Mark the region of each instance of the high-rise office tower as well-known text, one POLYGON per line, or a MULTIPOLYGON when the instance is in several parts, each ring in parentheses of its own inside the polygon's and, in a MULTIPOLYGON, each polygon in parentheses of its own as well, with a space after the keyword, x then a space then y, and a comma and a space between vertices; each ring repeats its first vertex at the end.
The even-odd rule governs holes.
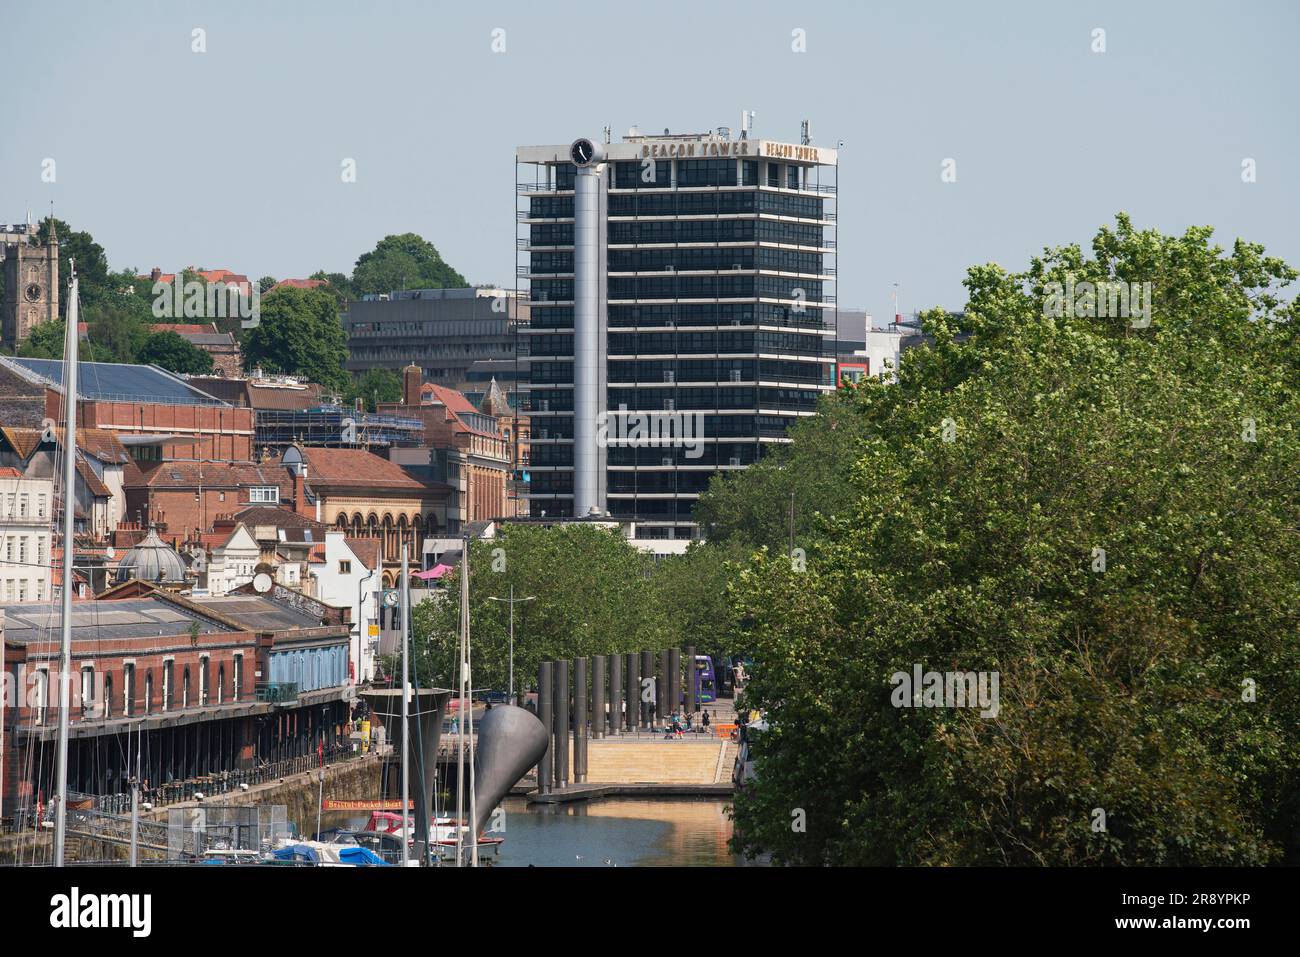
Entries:
POLYGON ((521 147, 517 150, 519 275, 530 318, 518 331, 527 338, 529 407, 532 418, 531 515, 552 517, 606 515, 638 522, 640 537, 692 537, 694 504, 714 474, 755 463, 799 417, 813 414, 819 395, 834 388, 836 152, 809 144, 806 126, 798 144, 749 137, 747 116, 737 139, 725 127, 703 134, 647 135, 633 129, 617 144, 584 137, 566 145, 521 147))

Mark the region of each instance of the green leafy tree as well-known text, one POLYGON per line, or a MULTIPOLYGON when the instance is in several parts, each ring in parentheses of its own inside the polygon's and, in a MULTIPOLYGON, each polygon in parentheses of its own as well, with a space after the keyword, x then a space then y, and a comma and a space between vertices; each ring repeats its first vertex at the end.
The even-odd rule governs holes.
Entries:
MULTIPOLYGON (((66 323, 60 320, 41 323, 33 327, 27 339, 18 348, 14 354, 22 357, 35 358, 62 359, 64 355, 64 342, 66 330, 66 323)), ((103 362, 116 360, 93 342, 84 337, 79 341, 78 356, 80 362, 103 362)))
MULTIPOLYGON (((771 726, 756 742, 760 773, 735 798, 736 847, 770 851, 777 861, 811 864, 1253 864, 1300 859, 1300 647, 1293 638, 1300 599, 1300 449, 1293 428, 1300 415, 1300 354, 1294 305, 1280 295, 1297 272, 1242 240, 1225 253, 1200 226, 1176 237, 1138 230, 1122 215, 1093 240, 1091 258, 1075 245, 1048 250, 1017 275, 990 264, 969 270, 968 340, 958 344, 944 312, 922 317, 934 344, 906 354, 895 386, 874 382, 839 392, 817 421, 851 423, 858 441, 840 449, 833 467, 848 478, 853 500, 802 533, 808 564, 801 570, 778 549, 763 549, 731 580, 730 593, 757 665, 742 703, 763 710, 771 726), (1150 282, 1155 299, 1148 328, 1074 309, 1045 315, 1053 282, 1150 282), (995 716, 970 707, 915 707, 899 678, 918 665, 927 672, 979 672, 1000 678, 995 716)), ((786 488, 771 470, 752 469, 736 485, 756 496, 776 496, 786 488)))
POLYGON ((358 398, 363 399, 367 410, 371 412, 376 411, 378 403, 388 403, 400 401, 402 397, 402 383, 400 375, 391 369, 373 368, 352 377, 345 395, 346 401, 351 405, 358 398))
POLYGON ((267 275, 260 278, 257 283, 259 292, 264 294, 277 284, 275 277, 267 275))
POLYGON ((86 307, 84 311, 84 319, 87 324, 87 337, 98 361, 132 363, 139 361, 138 357, 150 335, 149 322, 141 317, 137 307, 116 298, 111 301, 101 301, 86 307))
POLYGON ((694 516, 709 541, 768 547, 787 552, 791 536, 802 542, 824 517, 845 512, 853 501, 853 491, 848 481, 856 447, 861 440, 860 425, 853 409, 842 402, 823 402, 819 416, 803 419, 790 430, 791 444, 772 446, 770 452, 744 472, 716 473, 694 516))
POLYGON ((80 300, 84 307, 115 297, 119 287, 111 280, 107 258, 103 248, 88 232, 75 230, 67 223, 54 217, 46 217, 37 228, 35 240, 37 245, 46 245, 52 223, 55 227, 59 244, 59 279, 61 284, 59 308, 61 318, 67 318, 67 284, 74 261, 78 280, 80 300))
POLYGON ((40 323, 32 328, 27 339, 18 346, 17 356, 30 358, 63 359, 66 334, 66 322, 59 320, 40 323))
POLYGON ((136 269, 128 268, 111 275, 110 282, 117 294, 110 300, 112 304, 129 312, 146 325, 159 321, 168 321, 166 317, 158 318, 154 316, 154 306, 158 297, 153 291, 153 284, 146 275, 143 279, 136 269))
POLYGON ((404 289, 462 287, 469 285, 463 276, 446 263, 433 245, 413 232, 399 235, 389 235, 379 241, 374 250, 361 254, 355 265, 350 286, 355 296, 384 293, 404 289))
MULTIPOLYGON (((489 599, 508 597, 512 584, 516 599, 532 596, 534 600, 515 604, 515 675, 517 689, 533 687, 540 661, 621 652, 637 649, 666 647, 663 614, 649 586, 652 561, 615 532, 584 524, 547 528, 507 524, 498 539, 472 542, 470 593, 471 625, 476 686, 506 689, 509 654, 509 605, 489 599)), ((458 569, 445 576, 439 597, 415 607, 412 624, 413 644, 421 681, 444 687, 453 687, 460 600, 458 569)))
POLYGON ((346 337, 338 318, 336 301, 332 295, 319 289, 308 290, 284 287, 261 299, 261 312, 259 324, 247 331, 242 343, 245 370, 261 367, 265 372, 299 375, 341 393, 346 389, 349 378, 343 367, 347 358, 346 337))
POLYGON ((185 374, 203 375, 211 373, 213 366, 212 355, 193 345, 175 332, 165 331, 151 334, 146 340, 136 356, 136 361, 142 364, 152 364, 176 373, 185 374))
POLYGON ((351 279, 345 274, 336 272, 330 273, 323 271, 317 271, 308 278, 316 280, 322 280, 328 283, 328 291, 334 295, 341 308, 345 308, 344 304, 357 298, 353 288, 351 279))
POLYGON ((739 622, 727 597, 727 587, 732 563, 746 562, 751 550, 741 543, 692 543, 684 555, 667 557, 656 562, 649 585, 655 602, 660 610, 665 629, 660 644, 665 647, 684 648, 694 643, 697 653, 711 656, 716 664, 724 657, 737 654, 745 650, 739 622))

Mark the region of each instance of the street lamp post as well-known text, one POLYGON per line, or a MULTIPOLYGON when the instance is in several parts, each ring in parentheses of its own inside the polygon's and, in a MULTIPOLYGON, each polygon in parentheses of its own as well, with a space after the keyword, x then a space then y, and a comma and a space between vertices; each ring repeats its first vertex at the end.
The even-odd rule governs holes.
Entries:
POLYGON ((516 699, 513 678, 514 615, 514 606, 516 602, 525 602, 535 600, 536 596, 532 596, 515 599, 513 586, 511 584, 509 598, 504 598, 489 596, 489 600, 509 603, 509 652, 508 699, 510 704, 516 704, 516 699))

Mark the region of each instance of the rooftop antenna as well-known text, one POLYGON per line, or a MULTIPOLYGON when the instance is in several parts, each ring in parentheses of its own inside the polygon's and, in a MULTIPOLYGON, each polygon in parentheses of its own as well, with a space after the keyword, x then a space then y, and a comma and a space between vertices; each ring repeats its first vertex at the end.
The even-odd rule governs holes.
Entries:
POLYGON ((902 324, 902 319, 901 300, 900 296, 901 290, 899 282, 895 282, 894 285, 893 297, 895 310, 894 324, 896 328, 902 324))
POLYGON ((604 143, 608 145, 611 143, 611 127, 607 125, 603 127, 604 143))
POLYGON ((801 145, 805 146, 810 145, 811 140, 810 127, 810 122, 807 118, 801 121, 801 145))
POLYGON ((756 114, 754 111, 742 110, 742 116, 740 130, 740 136, 741 140, 747 140, 749 131, 752 127, 753 120, 756 114))

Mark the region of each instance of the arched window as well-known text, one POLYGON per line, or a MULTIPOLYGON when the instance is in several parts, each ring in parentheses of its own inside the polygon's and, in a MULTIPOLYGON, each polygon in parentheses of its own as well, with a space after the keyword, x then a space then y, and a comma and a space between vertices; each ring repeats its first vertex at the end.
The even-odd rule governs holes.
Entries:
POLYGON ((113 682, 111 673, 106 673, 104 681, 104 718, 107 719, 112 716, 112 712, 111 708, 112 704, 113 682))
POLYGON ((225 672, 224 663, 219 665, 217 681, 217 703, 220 704, 224 702, 225 672))
POLYGON ((146 714, 151 713, 153 704, 153 675, 152 670, 147 670, 145 676, 144 690, 143 713, 146 714))
POLYGON ((188 665, 184 669, 183 675, 182 688, 182 709, 189 707, 190 693, 190 669, 188 665))

